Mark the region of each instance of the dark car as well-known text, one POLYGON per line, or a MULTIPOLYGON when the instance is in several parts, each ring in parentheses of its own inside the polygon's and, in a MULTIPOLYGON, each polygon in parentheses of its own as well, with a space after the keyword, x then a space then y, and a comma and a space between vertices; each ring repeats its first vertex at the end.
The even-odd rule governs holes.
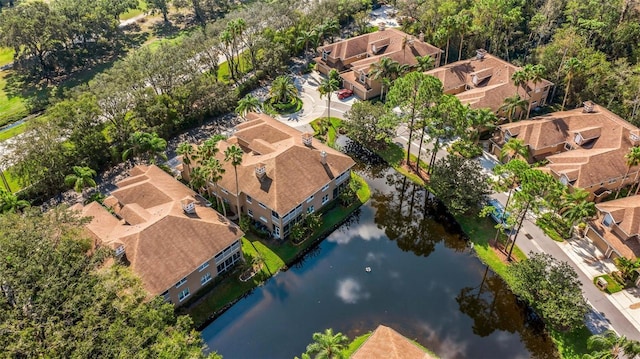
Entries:
POLYGON ((348 89, 342 89, 338 91, 337 92, 338 99, 342 100, 347 98, 353 95, 353 91, 348 89))

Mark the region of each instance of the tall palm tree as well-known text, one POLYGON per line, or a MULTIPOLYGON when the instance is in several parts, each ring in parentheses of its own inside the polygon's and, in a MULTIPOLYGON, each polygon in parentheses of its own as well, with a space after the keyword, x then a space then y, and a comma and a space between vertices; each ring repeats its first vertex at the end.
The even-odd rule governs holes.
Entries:
POLYGON ((500 153, 500 160, 503 161, 508 158, 509 160, 514 158, 518 158, 527 161, 529 156, 529 147, 525 144, 523 140, 515 138, 510 138, 503 146, 500 153))
POLYGON ((226 149, 224 153, 225 157, 225 161, 230 162, 234 168, 235 179, 236 187, 236 203, 237 207, 236 211, 239 219, 241 215, 241 211, 239 195, 239 184, 238 179, 237 166, 242 163, 243 155, 244 154, 241 148, 237 145, 233 144, 226 149))
MULTIPOLYGON (((534 83, 534 90, 533 94, 537 92, 537 85, 543 80, 542 76, 546 70, 543 64, 539 64, 532 66, 529 70, 529 80, 534 83)), ((532 96, 529 96, 529 104, 526 118, 529 118, 532 105, 532 96)))
POLYGON ((213 157, 219 150, 217 143, 218 139, 212 136, 204 141, 197 149, 197 157, 203 160, 207 160, 209 158, 213 157))
POLYGON ((631 148, 625 156, 626 161, 627 169, 617 190, 615 198, 617 199, 624 184, 632 167, 640 165, 640 147, 636 146, 631 148))
POLYGON ((467 112, 467 116, 469 128, 465 130, 470 132, 473 142, 477 145, 479 141, 481 133, 486 130, 495 128, 498 121, 497 117, 494 112, 490 109, 486 108, 475 110, 470 110, 467 112))
POLYGON ((380 81, 382 85, 381 94, 381 99, 384 99, 385 90, 385 86, 389 86, 391 81, 397 76, 398 72, 399 63, 388 57, 382 57, 379 61, 371 64, 369 72, 369 75, 373 80, 380 81))
POLYGON ((273 102, 283 104, 290 103, 299 96, 299 92, 293 81, 291 77, 282 75, 277 77, 272 83, 271 89, 269 90, 269 94, 273 102))
POLYGON ((571 57, 573 58, 568 59, 564 66, 564 70, 566 71, 565 80, 566 81, 565 94, 563 100, 561 109, 564 110, 565 106, 567 100, 571 85, 571 83, 576 74, 583 69, 583 63, 575 57, 571 57))
POLYGON ((193 190, 197 191, 198 193, 202 194, 202 189, 206 186, 207 182, 207 174, 205 168, 201 167, 196 167, 192 169, 190 176, 190 182, 189 184, 193 190))
POLYGON ((515 94, 515 95, 505 98, 503 105, 498 110, 502 112, 507 115, 508 122, 512 122, 513 117, 517 112, 524 113, 527 107, 527 101, 521 98, 519 94, 515 94))
POLYGON ((73 166, 73 173, 66 176, 64 181, 67 186, 72 187, 78 193, 84 192, 85 187, 96 187, 96 183, 94 178, 97 174, 96 171, 88 167, 73 166))
MULTIPOLYGON (((330 35, 330 40, 333 44, 334 40, 334 35, 339 32, 340 28, 340 24, 336 18, 332 18, 328 20, 323 24, 325 32, 324 31, 325 36, 326 34, 330 35)), ((324 40, 324 35, 323 38, 324 40)))
POLYGON ((592 351, 590 354, 586 354, 583 358, 604 359, 633 358, 640 354, 640 342, 628 339, 624 336, 620 337, 612 330, 608 330, 603 333, 589 337, 587 341, 587 348, 592 351))
POLYGON ((425 55, 427 56, 418 56, 416 57, 417 63, 415 66, 415 71, 425 72, 435 67, 435 61, 432 56, 425 55))
POLYGON ((222 165, 217 158, 211 157, 207 159, 202 163, 206 178, 209 182, 213 183, 216 194, 216 201, 218 208, 222 207, 222 211, 224 216, 226 217, 226 207, 222 198, 220 194, 219 189, 218 182, 221 180, 225 170, 222 165))
POLYGON ((322 79, 318 87, 318 91, 320 94, 320 98, 326 95, 327 99, 327 121, 330 121, 330 112, 331 96, 333 92, 339 89, 339 82, 333 78, 328 77, 322 79))
POLYGON ((323 333, 313 333, 313 343, 309 344, 306 349, 307 349, 306 354, 313 355, 315 354, 315 358, 324 358, 329 359, 340 358, 342 357, 341 352, 346 346, 349 339, 343 333, 339 333, 334 334, 332 329, 330 328, 323 333))
POLYGON ((519 96, 519 88, 525 84, 527 83, 527 76, 524 70, 516 70, 512 75, 511 79, 516 87, 517 93, 519 96))
POLYGON ((296 39, 296 46, 301 48, 304 47, 304 53, 308 52, 308 45, 313 42, 314 42, 315 38, 319 38, 318 32, 314 31, 301 31, 299 36, 296 39))
POLYGON ((460 34, 460 39, 458 57, 458 61, 462 60, 461 59, 462 51, 463 46, 464 36, 471 26, 471 18, 469 14, 468 10, 463 10, 458 13, 456 17, 456 27, 460 34))
POLYGON ((167 157, 165 152, 167 145, 167 141, 160 137, 155 133, 149 133, 138 131, 130 135, 129 142, 129 146, 122 154, 122 159, 127 160, 131 155, 136 156, 149 156, 151 164, 155 164, 158 158, 160 158, 166 161, 167 157))
POLYGON ((8 191, 0 189, 0 213, 7 213, 20 211, 22 209, 30 206, 29 202, 25 200, 21 200, 14 194, 8 191))
POLYGON ((596 208, 594 203, 587 200, 589 193, 587 192, 587 197, 584 196, 584 193, 577 193, 572 200, 566 202, 563 207, 562 216, 570 225, 570 235, 572 235, 574 227, 576 224, 594 216, 596 213, 596 208))
POLYGON ((191 169, 191 165, 193 160, 197 159, 196 152, 192 144, 187 142, 183 142, 178 145, 176 150, 177 154, 181 155, 183 164, 186 166, 186 171, 190 176, 191 169))
POLYGON ((245 118, 246 114, 250 112, 260 112, 262 108, 262 104, 258 98, 248 93, 246 96, 239 100, 235 110, 236 113, 243 118, 245 118))

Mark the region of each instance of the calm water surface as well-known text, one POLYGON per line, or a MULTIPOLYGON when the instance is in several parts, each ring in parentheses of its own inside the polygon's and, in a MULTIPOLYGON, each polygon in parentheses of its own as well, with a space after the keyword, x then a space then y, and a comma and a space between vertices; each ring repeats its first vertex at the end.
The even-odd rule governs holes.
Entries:
POLYGON ((456 225, 423 191, 395 173, 368 169, 367 175, 372 188, 372 199, 346 224, 331 235, 297 266, 277 275, 229 310, 203 330, 202 335, 209 347, 228 359, 239 358, 291 358, 302 353, 314 333, 329 328, 342 332, 352 338, 372 330, 379 324, 387 325, 427 347, 443 358, 556 358, 552 343, 526 309, 520 306, 501 280, 490 272, 473 255, 456 225))

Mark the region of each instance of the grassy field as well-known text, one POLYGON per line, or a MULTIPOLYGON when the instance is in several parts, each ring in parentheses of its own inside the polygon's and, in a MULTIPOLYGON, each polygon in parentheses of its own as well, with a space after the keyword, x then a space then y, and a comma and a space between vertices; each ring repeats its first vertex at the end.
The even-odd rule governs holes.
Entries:
POLYGON ((7 130, 0 131, 0 142, 1 142, 7 139, 15 136, 24 132, 27 128, 27 124, 26 122, 19 125, 13 127, 7 130))
POLYGON ((131 10, 120 15, 119 19, 122 21, 127 20, 142 14, 147 10, 147 3, 143 0, 139 0, 138 8, 136 9, 131 10))
POLYGON ((0 71, 0 126, 2 126, 15 121, 27 115, 28 111, 26 105, 26 100, 19 96, 15 96, 9 97, 6 91, 7 83, 7 79, 11 72, 12 71, 0 71))
MULTIPOLYGON (((397 171, 408 178, 415 183, 421 186, 426 186, 426 181, 412 171, 409 170, 402 166, 403 160, 407 159, 406 158, 406 151, 401 147, 393 143, 392 143, 384 150, 375 152, 379 155, 397 171)), ((417 162, 417 157, 411 153, 410 158, 413 163, 417 162)), ((420 167, 426 170, 427 166, 425 162, 421 162, 420 167)))
POLYGON ((12 62, 13 60, 13 56, 14 52, 13 49, 4 47, 0 47, 0 66, 3 66, 12 62))
MULTIPOLYGON (((18 191, 22 188, 18 182, 17 178, 12 176, 10 172, 11 171, 5 170, 7 171, 2 172, 9 185, 10 189, 6 189, 14 193, 18 191)), ((5 188, 4 182, 0 180, 0 188, 5 188)))

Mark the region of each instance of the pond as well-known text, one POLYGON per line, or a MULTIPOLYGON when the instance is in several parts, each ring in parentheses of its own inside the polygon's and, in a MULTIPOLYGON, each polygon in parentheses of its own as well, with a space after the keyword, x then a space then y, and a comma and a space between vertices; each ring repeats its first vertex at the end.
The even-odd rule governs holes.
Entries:
POLYGON ((314 333, 329 327, 352 338, 373 330, 380 324, 390 326, 410 339, 414 339, 443 358, 557 358, 553 343, 545 333, 535 315, 519 303, 502 280, 491 272, 474 256, 457 224, 425 191, 391 170, 385 169, 360 168, 371 185, 372 199, 345 224, 326 239, 299 264, 285 272, 280 273, 235 305, 203 330, 202 335, 210 350, 216 351, 226 359, 243 358, 292 358, 304 352, 314 333))

